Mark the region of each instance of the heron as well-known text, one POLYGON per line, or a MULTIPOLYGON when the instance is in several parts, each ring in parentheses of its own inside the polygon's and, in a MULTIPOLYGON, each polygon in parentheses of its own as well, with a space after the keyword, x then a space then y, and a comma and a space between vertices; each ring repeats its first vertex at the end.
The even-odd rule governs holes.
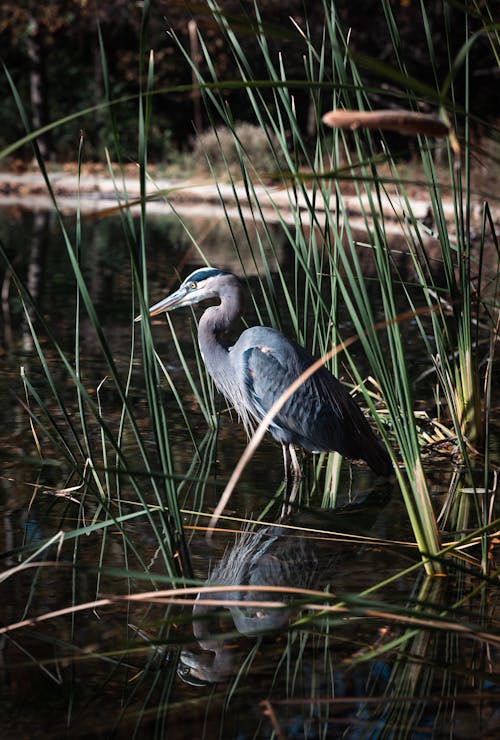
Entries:
MULTIPOLYGON (((304 348, 274 328, 259 326, 250 327, 243 331, 232 346, 227 335, 243 313, 244 291, 242 281, 233 273, 212 267, 203 267, 192 272, 175 291, 148 309, 150 317, 211 299, 220 301, 206 308, 198 323, 198 342, 204 364, 215 385, 236 412, 248 432, 261 421, 273 404, 302 373, 315 362, 315 358, 304 348)), ((376 474, 388 477, 393 470, 390 456, 385 446, 375 434, 360 408, 347 389, 325 366, 321 367, 293 393, 267 427, 274 439, 282 445, 286 480, 290 466, 294 481, 300 479, 302 474, 296 451, 297 447, 311 453, 336 451, 346 458, 364 460, 376 474)))

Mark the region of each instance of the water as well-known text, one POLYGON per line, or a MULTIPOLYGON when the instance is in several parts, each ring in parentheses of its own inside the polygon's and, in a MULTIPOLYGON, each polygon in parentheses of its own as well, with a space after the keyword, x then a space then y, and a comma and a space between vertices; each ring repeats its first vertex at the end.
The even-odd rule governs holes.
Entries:
MULTIPOLYGON (((420 571, 407 514, 399 492, 358 465, 343 467, 337 510, 321 508, 323 479, 317 486, 311 463, 296 505, 282 518, 281 451, 267 438, 247 468, 225 513, 230 515, 210 546, 205 538, 206 517, 188 512, 211 512, 246 443, 242 429, 224 413, 216 434, 208 432, 163 321, 154 326, 156 348, 170 371, 183 402, 199 452, 199 459, 172 392, 165 388, 164 395, 176 472, 190 474, 180 491, 195 583, 213 579, 235 585, 235 597, 221 610, 198 601, 193 622, 192 608, 149 597, 140 603, 128 596, 170 586, 155 530, 162 522, 156 511, 148 521, 137 505, 137 494, 127 477, 96 471, 97 478, 121 498, 91 495, 92 472, 80 478, 40 430, 31 429, 20 369, 47 404, 55 425, 66 431, 69 449, 76 448, 69 429, 81 437, 77 393, 40 321, 45 320, 62 349, 71 357, 74 347, 76 291, 58 228, 52 216, 17 211, 0 214, 0 236, 17 272, 28 285, 42 316, 34 319, 59 397, 72 415, 66 419, 43 375, 24 314, 8 273, 3 278, 3 309, 0 512, 3 523, 0 538, 4 569, 14 571, 1 583, 2 625, 69 610, 1 636, 0 669, 2 684, 2 737, 115 736, 151 735, 170 738, 215 737, 349 737, 494 737, 499 727, 497 584, 475 591, 481 581, 463 565, 445 579, 426 580, 420 571), (256 588, 279 580, 289 587, 306 587, 333 594, 326 606, 318 595, 309 609, 289 600, 280 612, 268 604, 284 597, 256 588), (100 521, 109 524, 89 534, 52 544, 28 560, 51 537, 100 521), (265 510, 265 523, 241 539, 242 522, 265 510), (396 612, 418 602, 413 623, 399 622, 396 612), (446 610, 460 600, 462 633, 446 610), (249 594, 268 606, 239 607, 249 594), (271 624, 280 629, 258 637, 255 631, 271 624), (73 614, 69 606, 97 603, 73 614), (386 580, 370 597, 361 594, 386 580), (37 438, 43 446, 43 465, 37 450, 37 438), (290 632, 283 629, 290 619, 296 624, 290 632), (337 609, 323 613, 315 604, 337 609), (441 629, 428 628, 430 616, 441 629), (280 519, 281 529, 268 528, 280 519)), ((82 259, 89 289, 121 377, 128 376, 131 338, 130 264, 119 220, 107 219, 83 224, 82 259)), ((151 219, 148 225, 149 296, 155 301, 171 286, 176 267, 199 264, 176 220, 151 219)), ((81 320, 82 369, 86 388, 113 429, 120 423, 121 406, 110 380, 97 390, 108 372, 89 322, 81 320)), ((139 343, 129 382, 136 423, 153 450, 139 343)), ((222 226, 211 221, 192 223, 195 233, 213 234, 212 262, 239 270, 222 239, 222 226)), ((443 505, 453 473, 447 461, 429 472, 437 511, 443 505)), ((172 318, 183 349, 190 352, 192 323, 185 311, 172 318)), ((416 376, 425 363, 416 348, 412 357, 412 326, 408 330, 408 359, 416 376)), ((157 503, 149 477, 136 475, 141 493, 152 506, 157 503)), ((99 450, 99 429, 89 416, 87 432, 92 445, 99 450)), ((134 459, 134 438, 128 428, 121 443, 134 459)), ((287 250, 276 232, 276 251, 286 270, 287 250)), ((256 321, 256 311, 249 301, 245 318, 256 321)), ((40 413, 32 394, 28 403, 34 414, 40 413)), ((67 227, 72 234, 76 224, 68 216, 67 227)))

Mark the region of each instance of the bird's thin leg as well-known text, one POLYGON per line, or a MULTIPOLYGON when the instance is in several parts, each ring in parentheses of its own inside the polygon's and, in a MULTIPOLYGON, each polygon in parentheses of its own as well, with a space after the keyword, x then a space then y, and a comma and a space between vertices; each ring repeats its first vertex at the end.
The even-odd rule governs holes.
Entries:
POLYGON ((297 455, 293 444, 289 444, 289 449, 290 457, 291 461, 293 478, 300 480, 302 477, 302 471, 300 465, 298 461, 297 455))
POLYGON ((288 447, 286 444, 282 443, 282 447, 284 466, 284 474, 285 488, 287 483, 290 464, 290 455, 288 447))
POLYGON ((294 503, 301 483, 301 479, 296 477, 292 478, 292 484, 288 498, 288 503, 289 507, 288 510, 290 514, 290 505, 294 503))
POLYGON ((283 457, 284 463, 284 498, 279 522, 284 520, 291 514, 291 508, 290 504, 294 502, 297 492, 300 480, 297 476, 296 471, 296 467, 298 463, 295 451, 291 445, 282 444, 283 457), (290 466, 292 469, 292 474, 290 477, 290 466))

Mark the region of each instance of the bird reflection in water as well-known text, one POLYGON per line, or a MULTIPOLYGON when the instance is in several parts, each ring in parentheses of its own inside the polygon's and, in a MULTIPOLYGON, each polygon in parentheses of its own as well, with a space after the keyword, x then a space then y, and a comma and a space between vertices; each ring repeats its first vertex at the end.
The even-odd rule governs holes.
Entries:
MULTIPOLYGON (((194 686, 203 686, 225 680, 234 673, 241 661, 244 647, 238 644, 238 636, 256 638, 275 630, 286 629, 291 617, 300 610, 293 602, 297 595, 287 594, 286 588, 310 588, 314 585, 318 571, 318 562, 315 552, 306 538, 283 526, 265 526, 256 531, 245 530, 237 539, 233 546, 228 548, 206 582, 205 586, 245 586, 242 590, 211 592, 206 595, 206 599, 217 600, 217 605, 204 603, 204 593, 200 591, 193 609, 193 634, 197 644, 195 650, 181 650, 177 672, 183 681, 194 686), (262 586, 274 586, 283 590, 273 592, 260 590, 262 586), (275 602, 277 606, 261 607, 256 602, 275 602), (230 619, 229 630, 222 625, 224 615, 230 619), (233 632, 229 640, 223 636, 233 632)), ((163 661, 170 658, 164 646, 155 643, 155 639, 134 625, 130 625, 140 637, 147 641, 163 661)))
POLYGON ((318 570, 318 559, 307 539, 282 526, 266 526, 257 531, 245 531, 225 554, 206 582, 206 586, 245 586, 242 590, 221 591, 207 594, 207 598, 219 600, 222 604, 215 605, 203 603, 204 595, 200 592, 193 610, 193 634, 203 653, 185 650, 181 652, 178 674, 185 682, 195 685, 218 682, 227 678, 232 674, 239 659, 240 651, 237 642, 217 639, 217 633, 220 629, 221 606, 229 611, 232 623, 239 634, 248 637, 257 637, 268 631, 286 628, 291 618, 300 609, 292 603, 298 596, 285 593, 287 588, 311 588, 314 584, 318 570), (274 586, 282 590, 274 592, 259 589, 263 586, 274 586), (276 602, 276 607, 262 607, 259 602, 276 602), (242 602, 247 602, 248 606, 241 606, 242 602))
MULTIPOLYGON (((350 564, 353 551, 341 540, 314 541, 304 534, 307 529, 326 534, 331 531, 362 534, 368 536, 378 521, 391 497, 389 488, 379 488, 374 490, 361 501, 330 510, 302 509, 272 525, 253 530, 245 530, 227 550, 204 584, 210 587, 246 587, 227 591, 204 593, 200 591, 193 609, 193 633, 196 643, 196 648, 181 650, 177 674, 185 682, 194 686, 202 686, 226 680, 237 671, 249 648, 244 638, 262 638, 274 631, 287 630, 290 620, 301 611, 297 595, 285 592, 287 588, 317 588, 321 576, 321 583, 329 583, 334 573, 342 579, 338 566, 345 560, 350 564), (261 586, 276 586, 283 590, 274 592, 262 591, 261 586), (277 606, 264 608, 255 603, 274 601, 277 606), (208 599, 218 601, 217 605, 203 603, 208 599)), ((155 643, 155 639, 134 628, 138 634, 151 644, 157 654, 164 660, 169 658, 164 647, 155 643)))

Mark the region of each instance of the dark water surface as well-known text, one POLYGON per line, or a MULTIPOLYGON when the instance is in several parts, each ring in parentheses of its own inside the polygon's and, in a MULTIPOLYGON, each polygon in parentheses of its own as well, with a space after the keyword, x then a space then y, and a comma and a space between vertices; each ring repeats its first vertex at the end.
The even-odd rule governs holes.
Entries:
MULTIPOLYGON (((447 578, 429 580, 411 566, 419 562, 406 510, 397 487, 376 478, 364 465, 343 465, 335 507, 325 505, 324 468, 316 481, 314 464, 309 460, 296 505, 282 516, 282 451, 267 438, 247 468, 225 513, 231 515, 209 545, 204 537, 207 518, 200 513, 212 511, 247 442, 241 427, 224 412, 216 431, 210 432, 185 377, 165 321, 153 325, 157 351, 169 370, 193 431, 194 444, 171 389, 163 388, 175 470, 184 483, 178 483, 195 582, 243 584, 222 610, 198 601, 193 620, 192 606, 120 600, 71 613, 70 606, 170 587, 155 528, 162 520, 140 515, 136 492, 126 478, 115 477, 113 457, 108 458, 109 480, 102 470, 77 478, 40 430, 32 431, 27 405, 37 414, 35 398, 26 399, 22 373, 45 401, 55 423, 67 429, 42 369, 12 277, 2 266, 1 424, 0 545, 4 575, 0 587, 2 626, 69 608, 67 613, 0 635, 1 738, 64 737, 259 738, 497 737, 500 730, 498 641, 481 638, 480 629, 499 635, 496 580, 482 591, 465 563, 447 578), (331 615, 295 602, 278 611, 265 606, 240 607, 237 601, 277 602, 284 598, 258 588, 275 584, 331 592, 338 610, 331 615), (385 604, 403 610, 418 602, 415 613, 434 618, 439 629, 399 622, 386 615, 385 604), (57 534, 129 514, 127 521, 37 549, 57 534), (465 633, 438 623, 448 607, 462 600, 460 615, 465 633), (247 520, 263 513, 264 523, 242 535, 247 520), (371 596, 370 610, 362 593, 387 579, 371 596), (102 486, 102 502, 95 493, 97 478, 102 486), (39 438, 45 463, 36 448, 39 438)), ((0 213, 0 237, 14 268, 31 292, 38 310, 65 354, 74 355, 76 289, 55 217, 18 211, 0 213)), ((83 223, 82 262, 89 290, 120 375, 128 377, 132 330, 130 261, 118 218, 83 223)), ((148 222, 149 295, 154 302, 177 283, 176 268, 185 273, 200 262, 176 219, 159 219, 148 222)), ((84 384, 113 429, 119 424, 121 405, 109 380, 97 391, 108 372, 92 327, 82 314, 80 346, 84 384)), ((77 394, 41 321, 31 314, 58 393, 80 434, 77 394)), ((213 264, 241 272, 220 223, 192 223, 196 235, 205 234, 205 252, 213 264)), ((139 428, 151 451, 154 447, 145 395, 140 347, 138 339, 128 391, 139 428)), ((439 512, 456 473, 445 456, 429 470, 431 493, 439 512)), ((197 373, 192 343, 193 320, 188 311, 172 317, 179 340, 197 373)), ((425 367, 409 325, 407 336, 408 361, 415 379, 425 367)), ((154 506, 157 501, 137 456, 137 480, 146 501, 154 506)), ((276 251, 285 273, 290 256, 277 235, 276 251)), ((91 444, 99 449, 99 431, 90 419, 87 431, 91 444)), ((122 437, 123 450, 135 449, 130 429, 122 437)), ((249 323, 259 320, 250 299, 245 316, 249 323)), ((252 260, 241 254, 252 285, 252 260)), ((68 217, 69 231, 77 225, 68 217)))

